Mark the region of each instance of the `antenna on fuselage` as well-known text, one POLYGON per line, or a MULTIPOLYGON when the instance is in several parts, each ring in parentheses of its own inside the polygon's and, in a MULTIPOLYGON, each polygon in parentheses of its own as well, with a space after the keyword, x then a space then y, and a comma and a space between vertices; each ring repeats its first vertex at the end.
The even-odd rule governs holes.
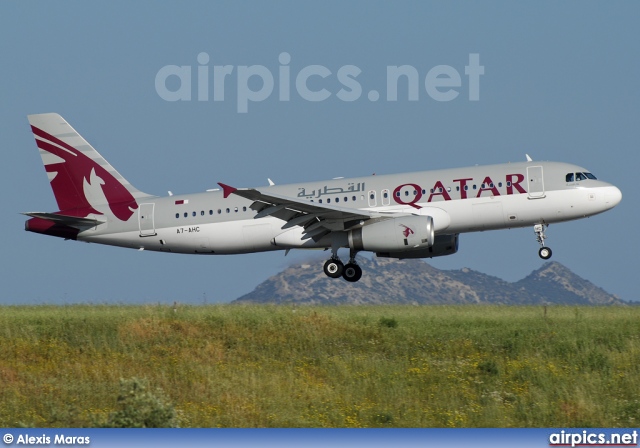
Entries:
POLYGON ((531 157, 527 154, 525 154, 527 162, 531 162, 533 161, 531 157))

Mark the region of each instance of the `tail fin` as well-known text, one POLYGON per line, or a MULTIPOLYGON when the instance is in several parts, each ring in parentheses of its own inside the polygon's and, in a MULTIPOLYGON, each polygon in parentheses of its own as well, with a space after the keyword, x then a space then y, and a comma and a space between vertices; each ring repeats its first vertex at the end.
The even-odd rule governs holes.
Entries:
POLYGON ((69 216, 85 217, 91 214, 103 215, 112 214, 121 221, 127 221, 135 212, 138 207, 137 199, 150 196, 139 191, 127 181, 81 136, 57 113, 29 115, 28 118, 58 205, 60 212, 69 216))

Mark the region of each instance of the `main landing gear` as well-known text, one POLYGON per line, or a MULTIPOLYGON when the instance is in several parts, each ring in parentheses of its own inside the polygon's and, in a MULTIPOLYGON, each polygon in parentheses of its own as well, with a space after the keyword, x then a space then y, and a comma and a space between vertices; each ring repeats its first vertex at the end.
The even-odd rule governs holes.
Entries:
POLYGON ((344 270, 344 265, 341 261, 337 256, 333 256, 325 262, 324 267, 324 273, 328 276, 332 278, 339 278, 342 274, 344 270))
POLYGON ((541 259, 548 260, 552 255, 552 250, 548 247, 545 246, 545 242, 546 236, 544 232, 548 225, 544 223, 540 224, 536 224, 534 227, 534 232, 536 236, 537 241, 541 246, 538 253, 541 259))
POLYGON ((337 278, 342 277, 349 282, 357 282, 362 276, 362 270, 355 260, 355 252, 351 251, 348 264, 344 265, 335 252, 330 259, 325 262, 324 267, 324 273, 331 278, 337 278))

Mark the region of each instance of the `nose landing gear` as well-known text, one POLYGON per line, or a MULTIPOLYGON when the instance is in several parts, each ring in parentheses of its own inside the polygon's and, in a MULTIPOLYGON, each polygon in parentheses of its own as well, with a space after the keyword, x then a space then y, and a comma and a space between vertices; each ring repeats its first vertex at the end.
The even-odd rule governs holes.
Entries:
POLYGON ((552 250, 548 247, 545 246, 545 242, 546 236, 544 232, 548 225, 544 223, 534 225, 534 232, 536 236, 537 241, 541 246, 538 253, 541 259, 548 260, 552 255, 552 250))

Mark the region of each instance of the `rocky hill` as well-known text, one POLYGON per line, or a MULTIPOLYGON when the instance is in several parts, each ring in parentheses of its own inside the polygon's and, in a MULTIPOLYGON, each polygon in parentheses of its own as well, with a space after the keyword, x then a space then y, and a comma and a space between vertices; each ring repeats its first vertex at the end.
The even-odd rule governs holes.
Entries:
POLYGON ((254 291, 235 300, 234 303, 315 304, 434 304, 571 304, 594 305, 625 304, 625 302, 578 276, 558 262, 548 262, 525 278, 517 282, 510 283, 498 278, 465 268, 458 270, 439 270, 420 260, 394 260, 374 257, 373 259, 357 258, 363 270, 363 277, 358 283, 349 283, 339 279, 331 279, 325 276, 318 262, 293 265, 257 286, 254 291))

